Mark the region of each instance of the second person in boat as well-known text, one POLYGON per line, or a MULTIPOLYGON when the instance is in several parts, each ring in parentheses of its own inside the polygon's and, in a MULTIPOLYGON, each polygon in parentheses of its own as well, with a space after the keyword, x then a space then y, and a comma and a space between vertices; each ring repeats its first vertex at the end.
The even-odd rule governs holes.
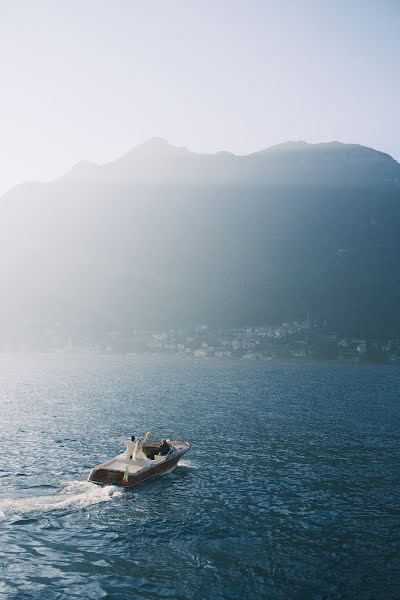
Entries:
POLYGON ((161 456, 165 456, 169 453, 171 449, 171 445, 164 439, 163 439, 161 444, 158 448, 157 450, 158 452, 161 456))

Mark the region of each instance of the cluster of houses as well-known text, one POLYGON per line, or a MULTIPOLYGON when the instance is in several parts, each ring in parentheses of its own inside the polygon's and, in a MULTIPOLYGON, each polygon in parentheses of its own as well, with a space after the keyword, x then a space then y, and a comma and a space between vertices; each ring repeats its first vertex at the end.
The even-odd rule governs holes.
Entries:
MULTIPOLYGON (((224 359, 239 358, 245 360, 334 360, 352 362, 360 362, 367 361, 400 363, 400 340, 370 340, 355 338, 343 338, 334 333, 328 331, 326 324, 311 324, 307 321, 285 322, 278 326, 267 326, 249 327, 227 330, 213 330, 204 325, 198 326, 192 330, 170 330, 166 332, 134 332, 135 343, 132 344, 132 351, 143 354, 171 354, 197 359, 224 359)), ((114 332, 106 349, 110 351, 118 351, 118 333, 114 332)))
MULTIPOLYGON (((146 345, 146 349, 151 352, 184 354, 188 357, 199 358, 240 358, 246 360, 264 359, 271 360, 279 357, 277 340, 283 340, 289 332, 300 331, 303 326, 297 323, 293 324, 285 323, 277 328, 269 326, 217 331, 210 330, 206 325, 197 326, 194 331, 186 332, 172 330, 168 332, 152 334, 146 345)), ((306 358, 305 348, 300 346, 295 349, 300 356, 306 358)))
POLYGON ((163 332, 151 331, 110 331, 86 336, 81 333, 69 334, 59 323, 47 329, 41 341, 35 347, 21 346, 19 350, 43 350, 48 351, 135 354, 160 355, 176 355, 194 359, 210 359, 275 360, 321 360, 355 362, 369 361, 373 362, 400 363, 400 339, 372 340, 341 336, 329 330, 326 323, 312 323, 308 320, 283 323, 279 325, 269 325, 217 330, 201 324, 191 329, 172 329, 163 332))

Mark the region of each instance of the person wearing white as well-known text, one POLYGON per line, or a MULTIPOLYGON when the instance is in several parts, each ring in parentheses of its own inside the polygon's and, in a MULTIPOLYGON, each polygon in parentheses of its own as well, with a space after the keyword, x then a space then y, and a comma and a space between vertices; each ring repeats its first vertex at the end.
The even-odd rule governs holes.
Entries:
POLYGON ((147 432, 142 442, 139 439, 139 442, 136 454, 139 458, 147 458, 147 457, 143 450, 145 447, 151 443, 150 440, 152 434, 151 432, 147 432))
POLYGON ((141 449, 143 449, 143 448, 151 443, 150 439, 152 435, 152 433, 151 432, 147 432, 145 435, 144 439, 141 443, 141 449))
POLYGON ((126 445, 126 449, 124 453, 124 457, 131 460, 135 450, 137 445, 138 445, 138 441, 135 440, 135 436, 132 435, 130 439, 131 440, 125 440, 126 445))

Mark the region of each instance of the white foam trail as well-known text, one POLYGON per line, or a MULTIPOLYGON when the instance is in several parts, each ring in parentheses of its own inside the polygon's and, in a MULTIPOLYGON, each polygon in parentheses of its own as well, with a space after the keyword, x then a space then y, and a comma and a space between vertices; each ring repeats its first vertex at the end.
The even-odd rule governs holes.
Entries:
POLYGON ((0 499, 0 517, 4 518, 7 514, 18 513, 27 513, 37 511, 42 511, 57 510, 72 507, 82 508, 94 504, 110 500, 114 497, 121 495, 122 491, 116 486, 112 486, 100 487, 90 482, 74 481, 64 483, 62 488, 61 493, 52 495, 34 496, 26 498, 18 498, 0 499))

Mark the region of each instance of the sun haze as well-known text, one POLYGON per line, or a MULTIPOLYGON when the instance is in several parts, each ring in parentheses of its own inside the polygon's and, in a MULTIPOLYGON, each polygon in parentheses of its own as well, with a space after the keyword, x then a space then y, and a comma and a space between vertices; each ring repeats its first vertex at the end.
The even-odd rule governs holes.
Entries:
POLYGON ((196 151, 212 152, 224 149, 240 154, 288 140, 356 142, 383 150, 399 159, 400 147, 393 125, 397 120, 397 100, 399 93, 398 62, 400 44, 397 27, 400 11, 398 2, 368 3, 356 0, 331 3, 308 0, 300 3, 289 2, 227 0, 199 2, 170 0, 124 1, 85 0, 58 1, 2 0, 0 27, 1 76, 2 90, 0 102, 1 160, 0 192, 24 180, 49 179, 61 174, 82 158, 105 163, 152 136, 160 136, 196 151))

